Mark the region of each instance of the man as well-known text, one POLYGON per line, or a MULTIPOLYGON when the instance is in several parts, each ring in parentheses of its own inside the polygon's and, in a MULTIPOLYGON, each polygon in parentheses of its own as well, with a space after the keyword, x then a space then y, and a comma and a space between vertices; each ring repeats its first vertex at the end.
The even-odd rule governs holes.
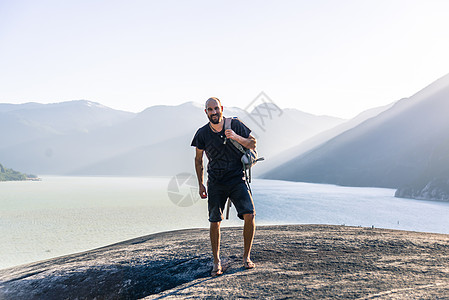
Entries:
POLYGON ((243 263, 245 268, 250 269, 256 266, 249 258, 255 231, 255 209, 251 194, 244 180, 244 174, 241 159, 242 154, 228 139, 232 139, 249 149, 256 149, 256 139, 250 135, 251 130, 237 119, 232 119, 231 129, 225 130, 222 105, 218 98, 212 97, 207 100, 205 106, 205 112, 208 117, 209 122, 197 131, 192 141, 191 145, 196 147, 195 167, 199 185, 199 193, 202 199, 208 198, 208 206, 210 226, 210 235, 214 264, 211 276, 222 275, 222 268, 220 258, 220 225, 223 218, 223 212, 228 196, 236 208, 240 219, 244 220, 244 227, 243 231, 244 243, 243 263), (207 190, 204 185, 203 168, 203 155, 204 151, 209 161, 207 168, 208 175, 207 190))

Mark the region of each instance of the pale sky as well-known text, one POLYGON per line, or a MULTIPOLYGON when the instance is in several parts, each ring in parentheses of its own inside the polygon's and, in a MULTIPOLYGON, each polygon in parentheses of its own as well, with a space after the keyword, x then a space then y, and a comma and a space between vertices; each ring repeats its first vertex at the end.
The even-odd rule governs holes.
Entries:
POLYGON ((29 0, 0 0, 0 103, 40 102, 47 103, 84 99, 94 101, 116 109, 138 112, 150 106, 162 104, 175 105, 190 101, 202 103, 211 95, 220 98, 224 106, 237 106, 243 108, 263 90, 280 108, 294 108, 314 114, 350 118, 364 110, 408 97, 449 72, 449 0, 328 0, 216 1, 212 0, 196 1, 161 1, 29 0))

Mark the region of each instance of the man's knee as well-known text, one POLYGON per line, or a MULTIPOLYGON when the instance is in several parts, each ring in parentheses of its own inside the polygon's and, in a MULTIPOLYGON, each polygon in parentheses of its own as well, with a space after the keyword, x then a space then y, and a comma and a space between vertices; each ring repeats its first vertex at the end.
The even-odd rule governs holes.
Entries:
POLYGON ((248 214, 243 214, 243 217, 245 221, 251 221, 255 219, 255 213, 250 213, 248 214))
POLYGON ((210 222, 210 228, 213 229, 219 229, 221 224, 220 220, 219 222, 210 222))

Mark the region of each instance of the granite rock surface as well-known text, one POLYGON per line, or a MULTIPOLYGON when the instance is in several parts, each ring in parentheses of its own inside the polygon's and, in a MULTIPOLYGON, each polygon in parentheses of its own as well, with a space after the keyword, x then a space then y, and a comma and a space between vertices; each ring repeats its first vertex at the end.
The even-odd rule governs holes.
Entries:
POLYGON ((222 259, 227 271, 222 276, 210 277, 212 265, 208 233, 208 229, 192 229, 154 234, 89 251, 7 269, 0 270, 0 299, 191 299, 195 298, 208 299, 364 299, 447 299, 449 292, 449 235, 354 227, 323 225, 283 225, 279 226, 261 226, 257 228, 252 255, 257 268, 245 271, 242 262, 242 228, 222 228, 222 259))

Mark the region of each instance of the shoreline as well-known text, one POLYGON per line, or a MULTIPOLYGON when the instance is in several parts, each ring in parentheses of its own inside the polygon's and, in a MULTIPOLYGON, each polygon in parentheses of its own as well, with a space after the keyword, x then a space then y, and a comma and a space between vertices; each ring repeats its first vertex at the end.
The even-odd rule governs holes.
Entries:
POLYGON ((241 263, 242 243, 242 227, 224 227, 222 231, 222 258, 228 269, 223 276, 211 278, 209 273, 212 265, 208 233, 208 229, 186 229, 157 233, 113 244, 92 250, 11 268, 0 270, 0 299, 15 299, 25 295, 32 299, 55 299, 64 294, 66 298, 147 299, 187 297, 211 297, 236 298, 242 296, 253 298, 291 298, 306 299, 314 298, 327 299, 336 298, 389 299, 397 297, 428 299, 449 294, 449 235, 443 234, 336 225, 278 225, 274 226, 258 226, 251 256, 257 267, 252 270, 244 270, 241 263))

